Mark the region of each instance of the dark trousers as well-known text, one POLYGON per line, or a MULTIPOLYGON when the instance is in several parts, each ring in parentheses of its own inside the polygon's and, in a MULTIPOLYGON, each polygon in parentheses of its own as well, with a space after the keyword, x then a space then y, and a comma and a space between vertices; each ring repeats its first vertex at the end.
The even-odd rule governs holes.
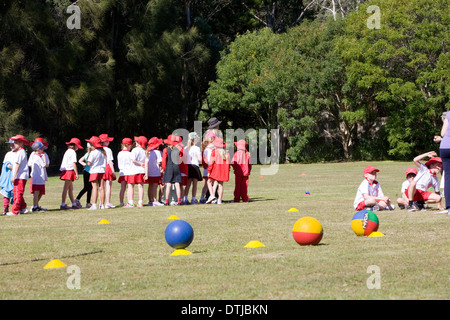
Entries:
POLYGON ((450 149, 440 149, 440 156, 442 160, 443 164, 443 169, 445 173, 444 178, 444 187, 445 205, 446 209, 450 209, 450 149))
POLYGON ((87 201, 85 202, 89 203, 91 202, 91 198, 92 186, 91 182, 89 182, 90 173, 84 170, 83 171, 83 178, 84 186, 82 190, 81 190, 76 198, 76 199, 80 200, 83 195, 87 192, 87 201))

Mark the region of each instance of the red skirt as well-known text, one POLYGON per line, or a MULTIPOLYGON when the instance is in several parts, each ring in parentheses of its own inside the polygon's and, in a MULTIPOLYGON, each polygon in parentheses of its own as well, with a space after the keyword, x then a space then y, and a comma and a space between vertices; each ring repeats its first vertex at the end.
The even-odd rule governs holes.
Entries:
POLYGON ((103 176, 103 179, 106 180, 112 180, 112 181, 116 180, 115 172, 114 174, 112 171, 110 165, 106 165, 105 172, 103 176))
POLYGON ((89 182, 95 181, 103 179, 104 173, 91 173, 89 178, 89 182))
POLYGON ((120 183, 124 181, 126 182, 127 180, 127 176, 119 176, 118 183, 120 183))
POLYGON ((150 183, 155 183, 160 184, 162 179, 162 178, 160 175, 159 177, 157 176, 155 177, 148 177, 148 178, 147 182, 150 183))
POLYGON ((74 170, 65 170, 61 172, 60 176, 60 180, 61 180, 75 181, 75 174, 74 170))
POLYGON ((30 184, 30 193, 32 193, 32 195, 35 191, 39 191, 41 195, 45 195, 45 185, 40 185, 30 184))
POLYGON ((142 173, 140 174, 131 175, 127 176, 127 182, 131 184, 134 184, 139 183, 137 184, 145 183, 144 178, 144 174, 142 173))

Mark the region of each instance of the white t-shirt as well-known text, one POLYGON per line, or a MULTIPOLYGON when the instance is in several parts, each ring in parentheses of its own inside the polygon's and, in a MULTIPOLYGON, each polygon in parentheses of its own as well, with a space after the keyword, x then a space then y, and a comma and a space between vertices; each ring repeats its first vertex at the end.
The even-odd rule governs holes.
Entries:
POLYGON ((130 151, 126 150, 123 150, 118 153, 117 158, 117 162, 119 170, 119 176, 125 176, 130 175, 129 170, 130 170, 131 162, 131 155, 130 151))
POLYGON ((133 161, 134 160, 143 164, 145 163, 145 150, 140 147, 136 147, 132 149, 130 157, 131 159, 130 171, 130 175, 141 174, 145 174, 145 168, 142 166, 134 164, 133 161))
MULTIPOLYGON (((193 165, 199 166, 199 164, 200 164, 198 159, 201 155, 201 151, 199 147, 194 145, 189 148, 187 155, 187 163, 193 165)), ((184 149, 187 150, 187 147, 184 149)))
POLYGON ((208 175, 208 165, 212 151, 214 148, 215 147, 211 144, 210 144, 204 149, 203 154, 203 156, 206 161, 206 167, 203 172, 203 177, 207 177, 208 175))
POLYGON ((357 192, 354 202, 354 209, 355 207, 355 210, 359 203, 365 200, 363 194, 367 194, 370 196, 379 197, 383 197, 384 195, 380 185, 376 180, 375 180, 371 185, 367 179, 364 179, 359 186, 357 192))
POLYGON ((6 153, 4 158, 3 163, 10 162, 13 167, 17 156, 17 153, 12 151, 10 151, 6 153))
POLYGON ((15 163, 20 165, 15 179, 19 179, 28 180, 29 176, 28 164, 27 157, 25 150, 22 148, 16 152, 16 156, 15 163))
POLYGON ((423 191, 427 191, 430 187, 434 187, 435 192, 439 193, 440 192, 439 187, 439 182, 437 177, 430 173, 430 170, 423 164, 422 163, 417 174, 415 178, 414 179, 416 182, 416 189, 422 190, 423 191))
POLYGON ((114 159, 112 151, 109 147, 103 147, 103 148, 105 151, 107 158, 107 162, 109 161, 113 161, 114 159))
POLYGON ((67 171, 74 170, 73 163, 75 163, 77 162, 77 158, 75 150, 69 148, 65 153, 60 167, 60 171, 67 171))
POLYGON ((32 184, 35 185, 44 185, 46 180, 48 180, 46 169, 46 164, 49 164, 48 160, 48 156, 45 152, 41 155, 37 154, 36 152, 32 152, 30 155, 28 162, 28 166, 31 168, 31 172, 30 176, 32 179, 32 184), (46 162, 43 161, 45 160, 46 162))
POLYGON ((90 166, 90 174, 97 173, 103 173, 105 172, 106 164, 107 163, 106 158, 103 154, 101 150, 97 149, 91 151, 87 160, 87 161, 91 163, 90 166))
POLYGON ((159 177, 161 176, 160 165, 162 161, 162 158, 161 151, 157 150, 152 150, 149 152, 148 163, 148 173, 147 173, 149 177, 159 177))
MULTIPOLYGON (((409 186, 410 184, 409 180, 405 180, 402 184, 401 189, 401 195, 403 196, 405 194, 406 190, 409 186)), ((408 196, 407 193, 406 196, 408 196)))

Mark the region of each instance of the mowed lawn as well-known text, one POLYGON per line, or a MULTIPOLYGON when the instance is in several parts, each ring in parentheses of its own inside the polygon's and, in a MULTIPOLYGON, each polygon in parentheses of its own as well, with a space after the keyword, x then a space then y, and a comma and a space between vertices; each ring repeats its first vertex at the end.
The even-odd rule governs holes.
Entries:
MULTIPOLYGON (((59 211, 63 183, 56 177, 50 178, 40 205, 51 210, 45 213, 33 213, 15 217, 1 216, 0 293, 0 299, 235 299, 243 300, 264 299, 450 299, 449 272, 449 215, 435 215, 436 205, 424 212, 411 213, 403 210, 376 212, 380 222, 379 230, 385 237, 356 237, 351 228, 351 220, 355 212, 352 205, 366 162, 280 165, 278 173, 261 177, 260 170, 263 166, 254 166, 250 181, 249 191, 251 203, 231 203, 234 186, 234 176, 225 186, 224 205, 197 205, 169 207, 120 208, 92 211, 86 209, 59 211), (192 224, 195 235, 192 244, 187 248, 193 255, 171 256, 173 249, 165 242, 164 231, 172 214, 192 224), (297 220, 305 216, 312 216, 320 221, 324 230, 323 240, 316 246, 299 246, 292 238, 292 227, 297 220), (68 289, 67 282, 71 275, 67 272, 69 266, 77 266, 80 272, 80 289, 68 289), (51 259, 60 259, 68 267, 56 269, 43 269, 51 259), (246 243, 253 240, 261 241, 266 247, 245 248, 246 243), (366 285, 377 275, 379 290, 366 285), (107 219, 111 224, 97 224, 102 219, 107 219), (287 212, 291 208, 297 208, 299 212, 287 212), (371 273, 374 267, 380 273, 371 273)), ((405 178, 405 171, 413 162, 370 162, 380 170, 378 177, 384 192, 394 201, 400 195, 400 187, 405 178)), ((113 182, 113 204, 118 205, 119 183, 113 182)), ((27 183, 26 201, 30 210, 32 202, 27 183)), ((82 180, 75 182, 75 196, 82 187, 82 180)))

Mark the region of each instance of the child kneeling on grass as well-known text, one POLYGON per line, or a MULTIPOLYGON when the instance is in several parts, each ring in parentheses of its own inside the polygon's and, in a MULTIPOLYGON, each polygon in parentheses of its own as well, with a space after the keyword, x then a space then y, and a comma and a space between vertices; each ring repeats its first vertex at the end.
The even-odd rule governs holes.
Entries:
POLYGON ((395 207, 392 205, 389 197, 384 195, 380 185, 376 178, 377 173, 379 170, 370 165, 364 168, 364 179, 359 186, 357 192, 354 202, 354 206, 355 210, 359 211, 365 209, 376 211, 381 210, 394 210, 395 207))

